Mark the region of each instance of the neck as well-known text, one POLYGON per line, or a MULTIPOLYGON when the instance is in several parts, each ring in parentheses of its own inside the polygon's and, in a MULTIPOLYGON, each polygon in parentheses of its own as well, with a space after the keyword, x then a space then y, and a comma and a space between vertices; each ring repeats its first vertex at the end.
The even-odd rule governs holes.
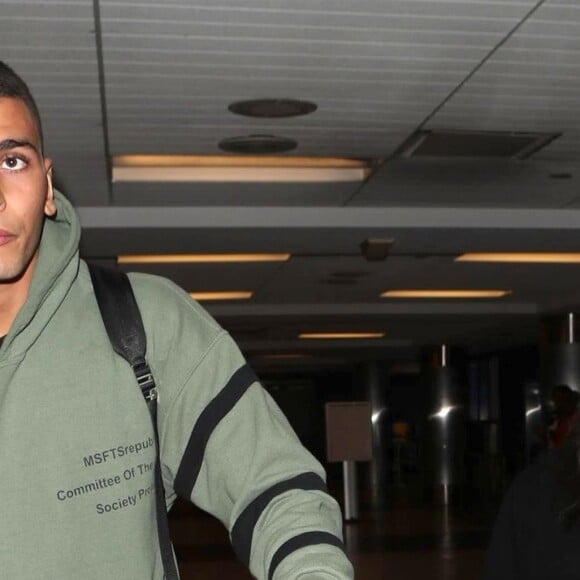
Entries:
POLYGON ((0 337, 7 335, 20 310, 26 301, 32 278, 33 271, 36 264, 36 255, 24 272, 18 279, 5 282, 0 282, 0 337))

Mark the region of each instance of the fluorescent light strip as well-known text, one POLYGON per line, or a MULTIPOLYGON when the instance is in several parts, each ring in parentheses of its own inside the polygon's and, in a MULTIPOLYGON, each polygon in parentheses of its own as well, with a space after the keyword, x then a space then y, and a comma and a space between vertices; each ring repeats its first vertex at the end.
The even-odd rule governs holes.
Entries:
POLYGON ((370 174, 372 162, 366 160, 326 157, 260 156, 147 155, 122 155, 113 157, 113 182, 267 182, 353 182, 363 181, 370 174))
POLYGON ((386 298, 414 298, 427 299, 431 298, 438 299, 451 299, 464 298, 468 299, 489 298, 499 298, 511 294, 510 290, 428 290, 406 289, 404 290, 391 290, 383 292, 379 297, 386 298))
POLYGON ((458 256, 454 261, 469 262, 530 263, 580 263, 580 253, 532 253, 520 252, 518 253, 468 253, 458 256))
POLYGON ((340 333, 302 333, 297 337, 300 339, 359 339, 382 338, 386 335, 384 332, 344 332, 340 333))
POLYGON ((159 264, 168 263, 231 263, 254 262, 273 262, 288 261, 292 254, 264 254, 182 254, 122 255, 118 256, 117 261, 120 264, 132 264, 155 263, 159 264))
POLYGON ((230 167, 253 167, 318 168, 365 168, 369 166, 370 161, 336 157, 273 156, 249 155, 238 156, 232 155, 217 156, 213 155, 120 155, 113 157, 113 166, 118 167, 215 167, 219 168, 230 167))
POLYGON ((186 183, 190 182, 209 183, 318 183, 361 182, 365 180, 368 174, 367 169, 349 168, 342 169, 332 168, 240 167, 114 167, 112 171, 113 182, 161 182, 186 183))
POLYGON ((224 291, 220 292, 191 292, 189 293, 192 298, 198 301, 203 301, 236 300, 243 300, 250 299, 253 295, 253 293, 249 291, 224 291))

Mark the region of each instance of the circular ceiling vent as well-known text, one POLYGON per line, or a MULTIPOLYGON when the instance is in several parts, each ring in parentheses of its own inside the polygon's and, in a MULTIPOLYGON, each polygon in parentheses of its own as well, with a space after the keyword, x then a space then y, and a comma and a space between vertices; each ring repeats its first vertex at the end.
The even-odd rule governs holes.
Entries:
POLYGON ((227 152, 247 154, 269 154, 285 152, 297 148, 297 142, 292 139, 270 135, 249 135, 244 136, 229 138, 223 140, 219 142, 219 148, 227 152))
POLYGON ((285 118, 306 115, 312 113, 317 110, 317 105, 311 102, 292 99, 256 99, 236 102, 229 105, 228 108, 232 113, 245 116, 259 118, 285 118))

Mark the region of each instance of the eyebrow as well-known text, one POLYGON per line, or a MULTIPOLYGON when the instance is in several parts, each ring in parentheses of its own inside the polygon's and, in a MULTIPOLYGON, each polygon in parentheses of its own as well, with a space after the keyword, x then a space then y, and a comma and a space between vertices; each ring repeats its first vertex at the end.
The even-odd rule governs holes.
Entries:
POLYGON ((37 153, 39 153, 38 148, 31 142, 26 140, 14 139, 11 138, 0 141, 0 151, 8 150, 20 147, 25 147, 33 149, 37 153))

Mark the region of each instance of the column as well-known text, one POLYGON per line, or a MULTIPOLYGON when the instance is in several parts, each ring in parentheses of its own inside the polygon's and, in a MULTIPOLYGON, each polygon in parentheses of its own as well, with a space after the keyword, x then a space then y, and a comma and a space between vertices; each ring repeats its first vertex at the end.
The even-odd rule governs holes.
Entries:
POLYGON ((429 401, 427 420, 426 439, 424 447, 428 484, 434 491, 436 501, 449 504, 457 489, 464 479, 465 439, 465 405, 467 386, 462 382, 460 370, 451 365, 451 352, 447 345, 441 345, 428 351, 426 374, 427 389, 429 401))
POLYGON ((541 377, 543 402, 548 404, 552 388, 557 385, 565 384, 576 391, 580 391, 580 345, 577 341, 578 335, 577 329, 578 317, 576 313, 569 312, 564 314, 554 315, 542 319, 541 354, 541 377))
POLYGON ((387 400, 388 379, 387 374, 378 361, 368 361, 360 364, 358 376, 361 388, 371 405, 373 458, 369 466, 370 472, 371 498, 375 504, 381 505, 387 497, 388 475, 388 453, 390 433, 390 415, 387 400))

